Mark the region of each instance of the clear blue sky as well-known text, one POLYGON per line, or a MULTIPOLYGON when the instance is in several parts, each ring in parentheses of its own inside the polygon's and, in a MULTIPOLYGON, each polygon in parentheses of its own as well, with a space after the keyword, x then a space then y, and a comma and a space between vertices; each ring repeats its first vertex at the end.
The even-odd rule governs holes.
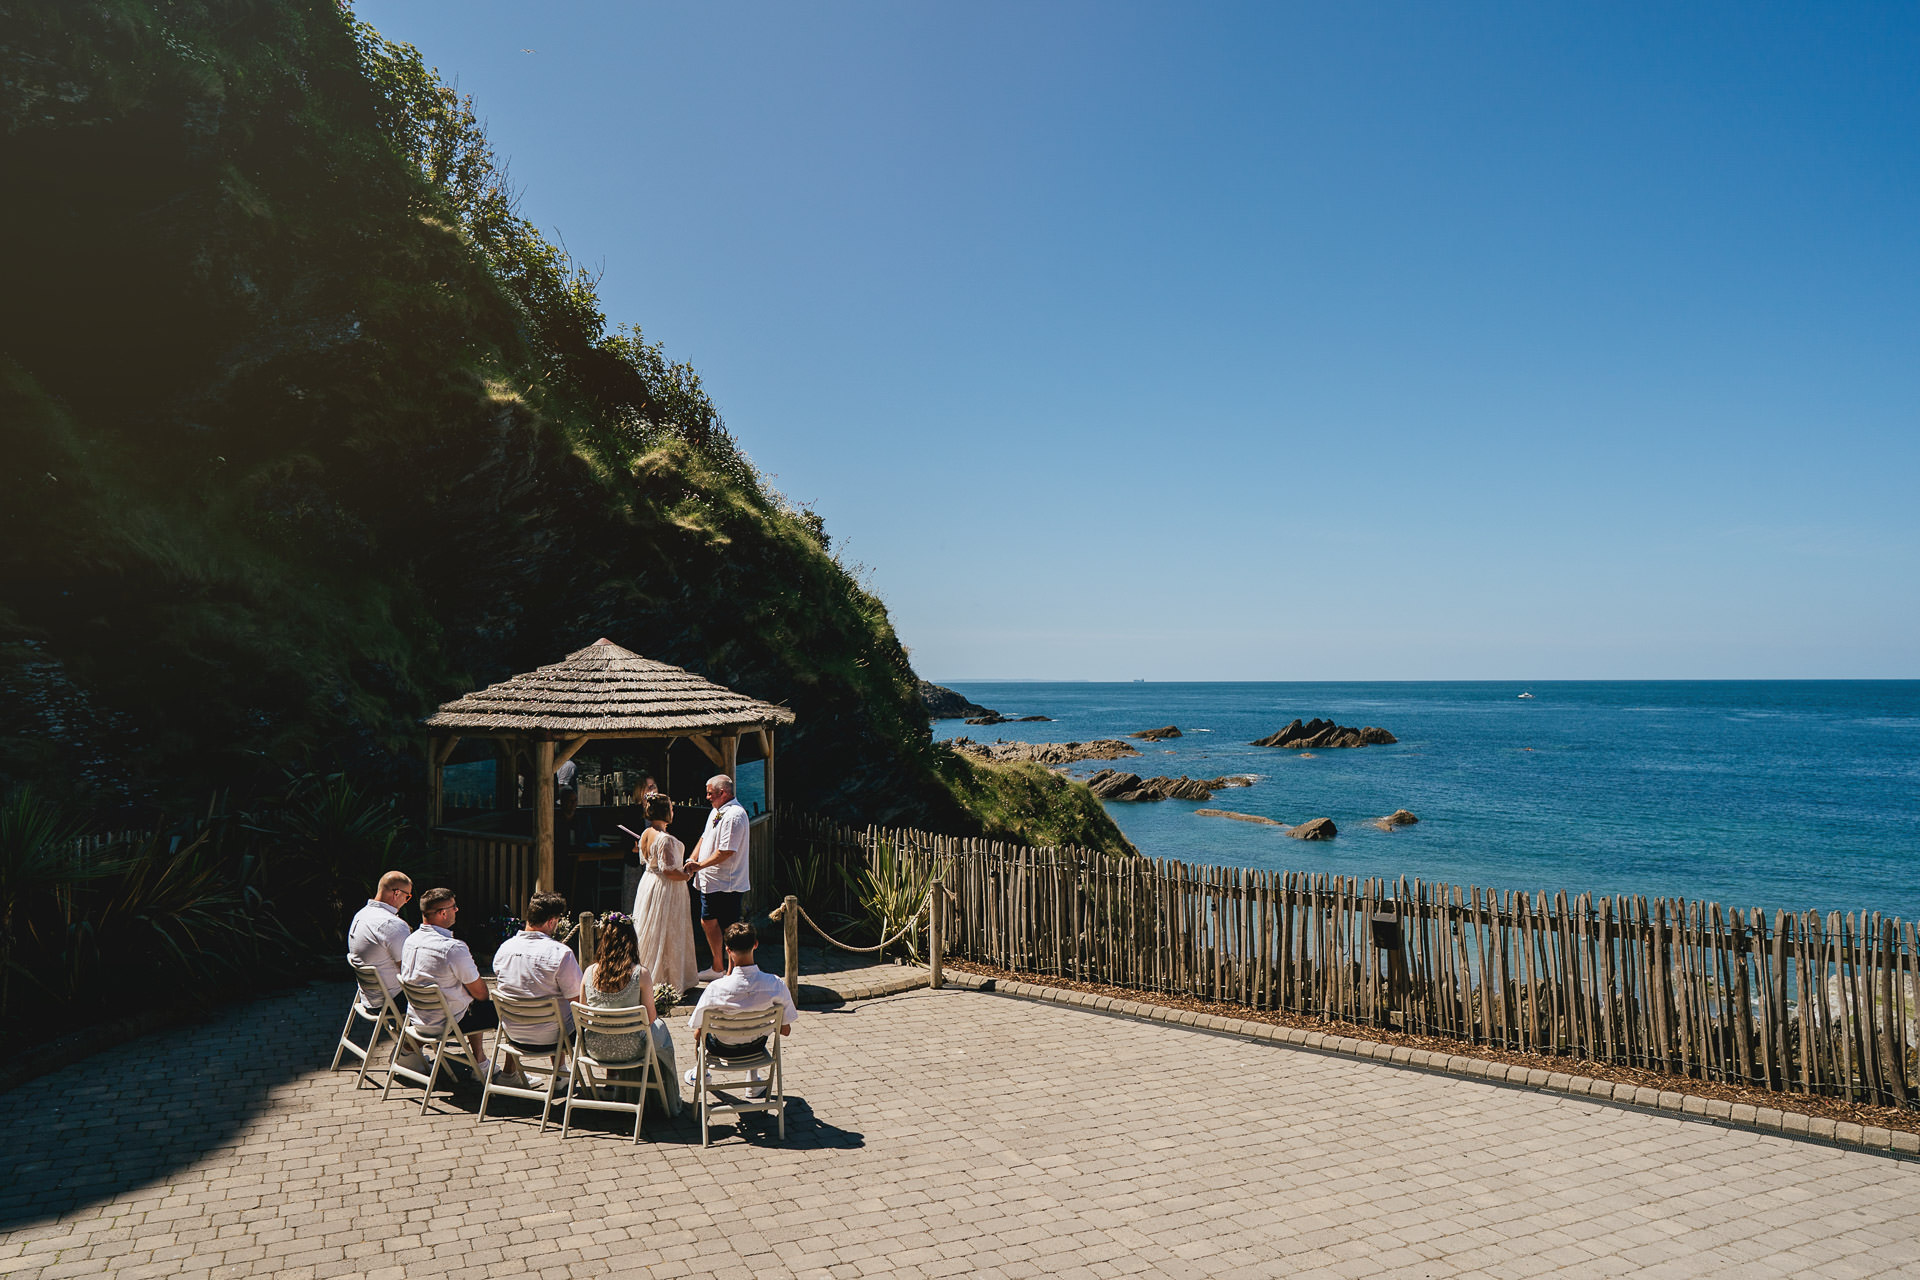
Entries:
POLYGON ((1920 677, 1920 8, 1909 5, 1702 5, 550 4, 359 0, 357 12, 471 92, 533 220, 597 270, 607 310, 696 364, 744 448, 789 496, 820 511, 846 560, 864 565, 924 676, 1194 679, 1920 677))

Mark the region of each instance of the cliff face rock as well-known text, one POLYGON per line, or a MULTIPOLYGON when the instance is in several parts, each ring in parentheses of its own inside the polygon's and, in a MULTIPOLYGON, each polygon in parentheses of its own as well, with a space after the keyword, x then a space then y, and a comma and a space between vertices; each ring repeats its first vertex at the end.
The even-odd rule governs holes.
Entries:
POLYGON ((1329 720, 1317 719, 1304 722, 1297 718, 1285 728, 1266 738, 1254 741, 1252 745, 1293 749, 1351 748, 1394 743, 1398 740, 1385 729, 1374 727, 1353 728, 1340 726, 1329 720))
MULTIPOLYGON (((423 800, 419 718, 441 701, 555 660, 601 636, 797 713, 778 743, 782 797, 844 821, 912 824, 963 835, 1022 818, 1030 795, 1077 793, 1064 779, 1021 780, 990 807, 974 767, 934 743, 920 685, 883 605, 833 560, 823 522, 781 498, 735 444, 697 378, 631 329, 610 328, 587 272, 499 201, 505 182, 475 115, 408 50, 355 25, 346 6, 301 0, 182 6, 133 0, 109 5, 13 5, 0 20, 0 243, 34 247, 9 259, 0 352, 0 775, 72 784, 78 760, 146 812, 272 785, 294 760, 423 800), (71 684, 48 702, 48 670, 71 684)), ((1078 792, 1090 829, 1058 838, 1124 847, 1103 808, 1078 792)))
POLYGON ((936 720, 943 719, 998 716, 997 712, 973 702, 957 692, 920 678, 916 683, 916 692, 930 719, 936 720))
POLYGON ((1140 755, 1136 749, 1121 740, 1095 740, 1083 743, 1078 742, 1033 744, 1012 742, 980 743, 967 738, 950 739, 947 746, 960 753, 995 762, 1031 762, 1051 766, 1063 765, 1082 760, 1108 760, 1140 755))
POLYGON ((1161 728, 1138 731, 1129 735, 1131 738, 1150 741, 1158 741, 1179 738, 1183 736, 1181 730, 1171 724, 1161 728))
POLYGON ((1337 834, 1337 828, 1330 818, 1316 818, 1290 828, 1287 835, 1298 839, 1316 841, 1333 839, 1337 834))

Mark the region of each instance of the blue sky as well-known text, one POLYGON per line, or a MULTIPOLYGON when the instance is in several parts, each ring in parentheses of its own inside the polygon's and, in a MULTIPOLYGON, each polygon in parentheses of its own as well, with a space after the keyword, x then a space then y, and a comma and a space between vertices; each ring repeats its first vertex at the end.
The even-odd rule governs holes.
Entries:
POLYGON ((533 220, 597 270, 607 311, 696 364, 744 448, 784 492, 822 512, 841 552, 885 599, 921 673, 932 678, 1277 679, 1920 677, 1920 9, 1898 6, 871 4, 548 4, 359 0, 355 10, 471 92, 533 220))

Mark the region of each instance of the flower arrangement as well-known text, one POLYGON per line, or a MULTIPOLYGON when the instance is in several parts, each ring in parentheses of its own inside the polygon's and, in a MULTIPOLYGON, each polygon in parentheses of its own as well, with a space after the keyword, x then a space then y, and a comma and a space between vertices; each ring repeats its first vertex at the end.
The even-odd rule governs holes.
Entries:
POLYGON ((522 919, 512 914, 512 907, 504 904, 500 909, 500 913, 490 918, 487 924, 488 928, 495 931, 502 942, 522 931, 525 927, 522 919))
POLYGON ((679 990, 671 983, 659 983, 654 990, 655 1016, 665 1018, 669 1012, 679 1004, 681 997, 679 990))

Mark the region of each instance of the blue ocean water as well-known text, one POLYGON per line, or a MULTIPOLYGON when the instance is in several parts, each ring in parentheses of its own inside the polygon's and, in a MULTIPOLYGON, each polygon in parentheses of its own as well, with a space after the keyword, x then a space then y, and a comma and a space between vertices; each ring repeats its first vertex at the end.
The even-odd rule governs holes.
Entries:
POLYGON ((1212 802, 1108 803, 1108 810, 1143 853, 1209 864, 1408 878, 1516 889, 1702 898, 1733 907, 1877 911, 1920 918, 1920 681, 1500 683, 956 683, 950 687, 1006 715, 1042 714, 1054 722, 976 727, 954 720, 935 722, 935 736, 1044 742, 1114 737, 1173 722, 1186 736, 1162 743, 1137 742, 1140 758, 1070 766, 1077 777, 1111 766, 1147 776, 1258 774, 1255 786, 1218 792, 1212 802), (1301 754, 1249 745, 1297 717, 1387 728, 1399 744, 1301 754), (1325 844, 1293 840, 1275 828, 1194 814, 1210 806, 1293 822, 1332 818, 1340 835, 1325 844), (1400 807, 1416 813, 1419 824, 1386 833, 1365 824, 1400 807))

